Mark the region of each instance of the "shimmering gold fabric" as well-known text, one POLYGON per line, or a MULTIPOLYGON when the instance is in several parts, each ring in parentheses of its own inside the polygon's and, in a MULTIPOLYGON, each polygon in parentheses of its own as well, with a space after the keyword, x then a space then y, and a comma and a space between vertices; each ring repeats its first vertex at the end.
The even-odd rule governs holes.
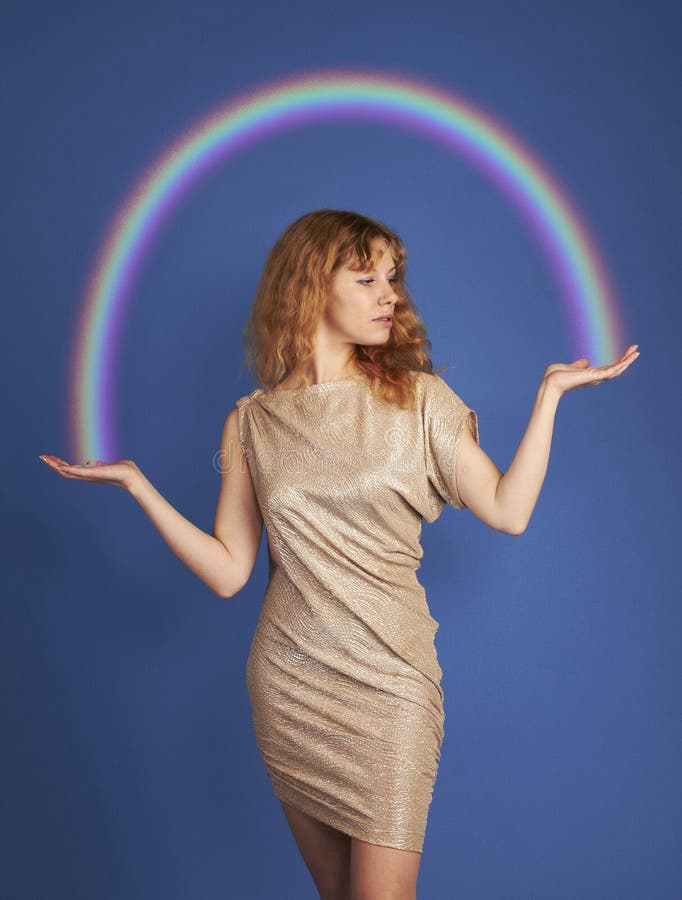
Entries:
POLYGON ((421 852, 444 731, 443 692, 434 639, 439 624, 430 616, 424 590, 416 575, 423 553, 420 543, 422 519, 433 523, 446 504, 463 509, 455 478, 457 446, 465 422, 478 443, 478 417, 440 377, 417 372, 418 408, 407 412, 373 395, 363 374, 286 391, 255 390, 237 401, 241 441, 268 534, 269 580, 248 659, 246 673, 256 738, 277 798, 346 833, 372 843, 421 852))

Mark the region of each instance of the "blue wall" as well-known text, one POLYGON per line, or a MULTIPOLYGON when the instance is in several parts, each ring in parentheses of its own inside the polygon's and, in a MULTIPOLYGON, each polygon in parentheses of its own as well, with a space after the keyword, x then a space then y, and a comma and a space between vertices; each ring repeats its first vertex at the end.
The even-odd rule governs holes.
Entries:
MULTIPOLYGON (((678 4, 633 2, 344 3, 131 3, 6 4, 0 44, 5 89, 2 248, 5 409, 3 502, 4 818, 0 894, 8 900, 199 900, 317 896, 256 751, 244 679, 245 663, 267 577, 265 543, 249 586, 231 601, 220 601, 174 557, 131 497, 113 488, 61 479, 37 460, 38 453, 68 454, 65 394, 73 334, 86 276, 112 214, 147 164, 199 115, 247 88, 324 67, 384 67, 452 89, 501 120, 544 159, 587 218, 615 278, 628 326, 627 343, 640 343, 641 357, 619 379, 565 395, 559 407, 547 479, 529 528, 519 539, 493 532, 467 511, 448 510, 424 534, 423 582, 440 629, 437 642, 446 699, 446 735, 420 872, 420 897, 477 900, 649 900, 680 897, 680 582, 672 550, 679 532, 680 117, 678 4)), ((120 444, 175 507, 210 532, 220 480, 212 465, 226 412, 254 385, 240 365, 241 334, 265 254, 282 229, 304 211, 325 206, 353 208, 384 220, 406 240, 412 289, 448 382, 479 415, 482 446, 504 471, 512 460, 546 364, 573 359, 556 285, 538 245, 499 191, 468 163, 420 137, 366 123, 336 123, 289 132, 252 148, 212 174, 185 200, 160 236, 138 281, 121 346, 117 385, 120 444)))

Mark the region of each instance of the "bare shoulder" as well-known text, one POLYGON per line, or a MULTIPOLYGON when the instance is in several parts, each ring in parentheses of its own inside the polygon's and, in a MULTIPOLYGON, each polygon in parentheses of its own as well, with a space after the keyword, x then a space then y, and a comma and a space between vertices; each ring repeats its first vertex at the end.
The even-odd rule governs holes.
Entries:
POLYGON ((239 438, 239 407, 236 403, 235 406, 230 409, 226 416, 223 427, 223 437, 239 438))
POLYGON ((216 456, 219 463, 219 470, 221 474, 225 474, 226 455, 231 452, 232 457, 237 451, 242 452, 240 439, 239 424, 239 411, 236 405, 227 414, 223 422, 220 443, 220 449, 216 456))
POLYGON ((240 417, 254 396, 259 393, 259 389, 257 389, 241 397, 236 400, 234 405, 227 413, 223 427, 222 443, 227 446, 220 448, 225 449, 231 445, 235 446, 235 449, 239 448, 243 455, 244 448, 244 444, 241 439, 240 424, 240 417))

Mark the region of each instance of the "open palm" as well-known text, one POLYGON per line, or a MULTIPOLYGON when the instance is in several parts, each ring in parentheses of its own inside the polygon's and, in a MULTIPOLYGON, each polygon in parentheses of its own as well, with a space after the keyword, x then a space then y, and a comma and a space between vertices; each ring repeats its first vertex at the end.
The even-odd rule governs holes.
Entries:
POLYGON ((38 457, 51 468, 66 478, 111 484, 127 490, 135 477, 139 474, 139 468, 133 460, 122 460, 109 463, 99 460, 92 462, 88 460, 85 465, 71 464, 54 455, 42 455, 38 457))
POLYGON ((588 385, 596 385, 605 380, 615 378, 628 368, 639 355, 636 344, 631 346, 613 363, 597 367, 589 365, 589 359, 582 358, 568 364, 564 363, 557 363, 549 365, 545 371, 544 380, 550 387, 561 395, 572 389, 588 385))

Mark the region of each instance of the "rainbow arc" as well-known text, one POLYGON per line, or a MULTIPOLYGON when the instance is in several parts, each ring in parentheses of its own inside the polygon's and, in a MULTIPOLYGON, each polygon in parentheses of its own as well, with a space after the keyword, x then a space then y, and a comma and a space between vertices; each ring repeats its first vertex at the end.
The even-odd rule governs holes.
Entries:
POLYGON ((177 138, 141 176, 113 218, 94 262, 76 328, 69 383, 69 434, 73 458, 117 459, 119 455, 115 431, 115 368, 125 312, 133 292, 135 279, 158 233, 186 193, 212 169, 253 144, 281 132, 319 122, 366 118, 421 134, 465 157, 489 177, 520 213, 541 246, 559 286, 575 357, 586 356, 597 365, 615 359, 625 346, 625 328, 610 277, 596 244, 574 203, 543 162, 514 135, 484 111, 454 93, 400 74, 335 70, 309 73, 244 93, 209 113, 177 138))

